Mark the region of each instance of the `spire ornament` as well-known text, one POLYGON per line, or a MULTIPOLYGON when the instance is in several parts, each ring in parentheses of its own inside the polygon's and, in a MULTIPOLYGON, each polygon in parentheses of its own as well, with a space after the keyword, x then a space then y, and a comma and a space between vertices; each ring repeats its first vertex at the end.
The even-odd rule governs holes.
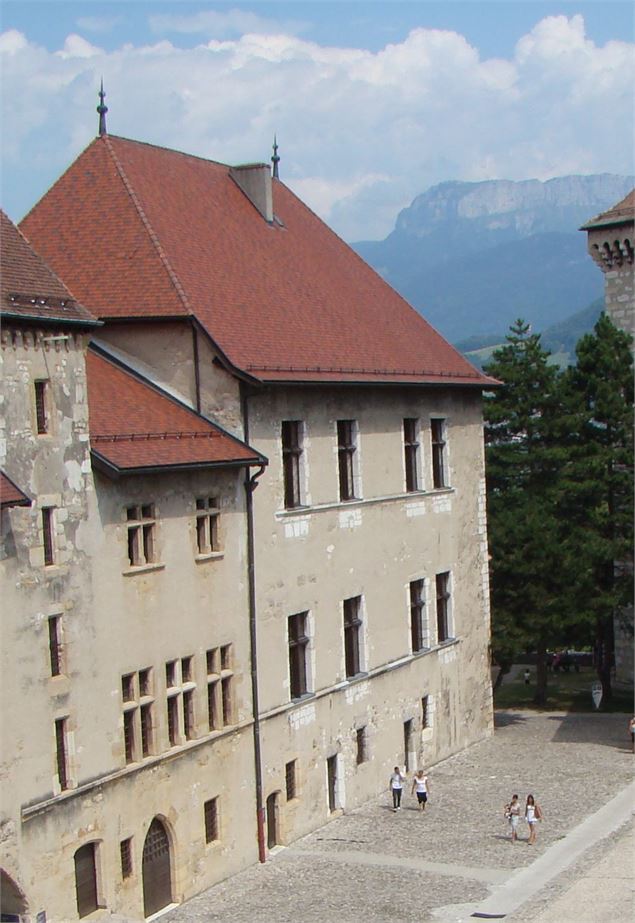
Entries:
POLYGON ((108 108, 104 103, 105 93, 103 87, 103 79, 102 77, 99 94, 100 103, 96 108, 96 110, 99 115, 99 131, 98 129, 99 136, 107 135, 106 120, 106 113, 108 112, 108 108))
POLYGON ((274 133, 273 152, 273 156, 271 157, 271 161, 273 165, 273 179, 279 179, 279 172, 278 165, 280 160, 280 156, 278 154, 278 147, 276 135, 274 133))

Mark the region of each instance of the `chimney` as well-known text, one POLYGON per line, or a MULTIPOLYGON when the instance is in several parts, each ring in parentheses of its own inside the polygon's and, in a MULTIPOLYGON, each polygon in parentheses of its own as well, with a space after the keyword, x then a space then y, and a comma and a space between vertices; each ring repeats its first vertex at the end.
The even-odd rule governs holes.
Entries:
POLYGON ((262 163, 256 163, 230 167, 229 173, 231 177, 267 222, 273 223, 273 211, 272 179, 269 165, 262 163))

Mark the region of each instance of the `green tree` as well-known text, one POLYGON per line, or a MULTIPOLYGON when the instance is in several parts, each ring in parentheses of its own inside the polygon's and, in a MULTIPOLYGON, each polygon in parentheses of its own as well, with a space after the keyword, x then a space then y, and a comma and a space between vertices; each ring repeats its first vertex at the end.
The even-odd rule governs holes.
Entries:
POLYGON ((573 619, 568 586, 571 563, 571 551, 560 514, 561 473, 566 460, 561 437, 562 422, 561 373, 548 362, 549 353, 542 348, 539 335, 532 334, 528 325, 519 319, 511 326, 506 344, 493 353, 486 372, 501 381, 501 386, 487 395, 485 401, 486 464, 491 565, 491 582, 493 649, 495 657, 508 658, 511 646, 536 648, 537 656, 536 704, 545 704, 547 691, 547 649, 560 643, 573 619))
POLYGON ((567 474, 566 508, 562 511, 571 527, 571 536, 575 544, 576 578, 572 588, 580 618, 591 621, 595 627, 595 649, 598 674, 603 686, 603 701, 608 702, 612 698, 611 671, 614 660, 614 616, 624 612, 633 600, 633 367, 630 336, 615 327, 607 315, 602 313, 592 333, 582 337, 576 347, 577 363, 565 373, 568 416, 569 466, 567 474))

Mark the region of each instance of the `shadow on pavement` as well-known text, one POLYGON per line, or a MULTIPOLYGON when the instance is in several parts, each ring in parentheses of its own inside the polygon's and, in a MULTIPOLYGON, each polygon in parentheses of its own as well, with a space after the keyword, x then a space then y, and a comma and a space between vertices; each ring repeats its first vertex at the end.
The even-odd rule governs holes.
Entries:
POLYGON ((527 719, 525 715, 514 712, 497 710, 494 714, 494 727, 497 729, 514 725, 525 722, 527 719))
POLYGON ((549 715, 548 720, 560 723, 552 739, 556 743, 590 743, 602 746, 607 746, 622 752, 629 752, 631 748, 630 734, 628 732, 628 716, 620 713, 599 713, 582 714, 578 713, 571 713, 564 715, 549 715))

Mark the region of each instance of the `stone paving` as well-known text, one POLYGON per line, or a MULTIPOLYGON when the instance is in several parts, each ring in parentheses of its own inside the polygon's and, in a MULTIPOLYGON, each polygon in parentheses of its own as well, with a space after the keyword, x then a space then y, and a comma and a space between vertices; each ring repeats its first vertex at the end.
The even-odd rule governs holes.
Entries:
MULTIPOLYGON (((633 778, 633 762, 624 715, 511 712, 498 712, 494 736, 430 768, 430 802, 424 814, 418 813, 413 797, 405 796, 403 810, 394 814, 390 808, 388 791, 275 854, 264 865, 254 866, 162 916, 164 923, 198 923, 230 920, 234 923, 307 923, 336 920, 340 923, 420 923, 433 919, 431 911, 452 904, 481 901, 489 894, 488 886, 508 877, 512 871, 525 865, 623 789, 633 778), (521 842, 511 845, 501 809, 513 792, 534 794, 545 812, 536 847, 527 847, 525 824, 520 825, 521 842)), ((539 903, 514 915, 514 919, 531 920, 539 911, 539 903)), ((558 884, 552 882, 550 894, 558 893, 558 884)))

